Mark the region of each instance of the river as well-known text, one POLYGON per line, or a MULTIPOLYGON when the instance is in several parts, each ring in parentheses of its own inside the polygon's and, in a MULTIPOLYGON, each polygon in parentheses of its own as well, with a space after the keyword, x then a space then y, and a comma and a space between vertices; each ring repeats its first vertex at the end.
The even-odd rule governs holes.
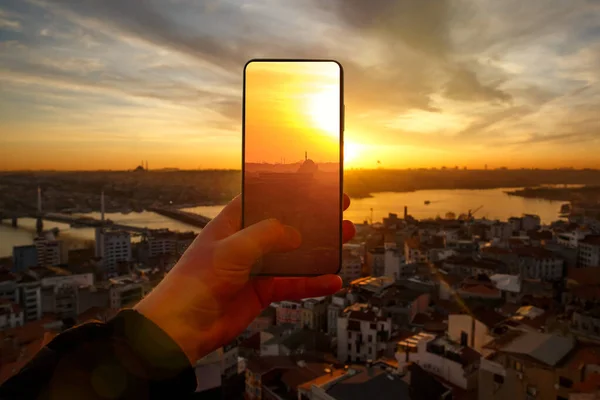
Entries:
MULTIPOLYGON (((375 193, 373 197, 353 200, 351 206, 344 214, 345 218, 359 223, 371 219, 371 208, 374 221, 380 221, 390 213, 403 214, 404 206, 408 206, 408 213, 418 219, 444 217, 447 212, 453 212, 457 215, 482 207, 474 216, 505 220, 512 216, 519 216, 526 212, 539 215, 544 223, 549 223, 557 219, 560 206, 563 202, 524 198, 506 195, 505 191, 514 189, 464 190, 427 190, 403 193, 375 193), (425 201, 429 201, 430 205, 425 205, 425 201)), ((152 212, 126 214, 114 213, 105 214, 107 218, 119 223, 135 226, 153 228, 165 228, 181 231, 200 230, 182 222, 174 221, 152 212)), ((5 223, 0 226, 0 258, 11 255, 13 246, 30 244, 34 236, 35 228, 35 219, 21 219, 16 230, 5 223)), ((85 240, 94 240, 94 228, 72 228, 67 225, 45 221, 45 230, 54 227, 59 228, 61 237, 69 240, 69 247, 82 246, 85 240)), ((186 209, 209 217, 215 217, 224 206, 205 206, 186 209)), ((85 214, 95 218, 100 218, 100 213, 85 214)))

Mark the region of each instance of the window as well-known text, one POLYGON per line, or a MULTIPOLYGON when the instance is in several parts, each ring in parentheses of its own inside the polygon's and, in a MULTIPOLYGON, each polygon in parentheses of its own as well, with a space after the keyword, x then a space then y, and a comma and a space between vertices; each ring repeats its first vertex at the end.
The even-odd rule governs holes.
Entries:
POLYGON ((348 344, 348 350, 351 351, 352 349, 352 344, 350 344, 352 343, 348 344))
POLYGON ((520 362, 516 361, 514 363, 514 369, 519 372, 523 372, 523 366, 520 362))
POLYGON ((376 325, 375 323, 371 323, 370 325, 370 329, 376 330, 376 325))
POLYGON ((564 377, 560 376, 562 377, 559 377, 559 385, 562 387, 566 388, 570 388, 573 386, 573 382, 571 379, 564 377))
POLYGON ((494 374, 494 376, 493 378, 495 383, 499 384, 503 384, 504 382, 504 376, 498 374, 494 374))
POLYGON ((348 338, 351 339, 352 333, 353 332, 348 332, 348 338))
POLYGON ((461 330, 460 339, 460 345, 463 346, 468 346, 468 335, 466 332, 462 331, 461 330))
POLYGON ((368 335, 368 343, 372 343, 373 338, 372 335, 368 335))

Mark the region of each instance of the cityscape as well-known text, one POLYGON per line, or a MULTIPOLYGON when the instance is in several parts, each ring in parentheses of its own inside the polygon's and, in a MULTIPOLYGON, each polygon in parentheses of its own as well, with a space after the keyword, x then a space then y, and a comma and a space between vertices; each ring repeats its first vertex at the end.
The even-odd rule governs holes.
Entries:
POLYGON ((45 390, 49 397, 174 397, 181 391, 203 399, 266 400, 600 400, 600 6, 598 0, 330 0, 326 1, 150 0, 7 0, 0 2, 0 352, 0 396, 27 398, 45 390), (246 226, 274 215, 302 233, 298 250, 269 253, 252 272, 273 268, 327 273, 341 263, 339 274, 307 278, 249 277, 239 271, 253 261, 239 262, 249 231, 235 233, 238 216, 220 212, 241 193, 245 182, 246 226), (330 69, 302 74, 276 59, 335 60, 330 69), (220 273, 197 272, 193 263, 219 261, 228 260, 220 273), (200 234, 199 258, 183 256, 200 234), (352 200, 347 210, 339 210, 340 190, 352 200), (341 232, 324 229, 343 220, 341 232), (239 282, 240 292, 226 296, 239 282), (347 242, 351 223, 356 235, 347 242))
MULTIPOLYGON (((592 190, 587 197, 565 202, 556 211, 556 220, 544 223, 536 214, 516 215, 503 221, 477 216, 481 208, 424 219, 413 218, 407 206, 402 214, 390 213, 381 220, 356 223, 357 236, 344 246, 341 274, 345 287, 333 296, 275 303, 266 308, 237 339, 196 362, 197 394, 218 393, 219 398, 270 399, 308 398, 353 399, 377 392, 380 399, 509 399, 513 398, 586 399, 598 392, 600 353, 600 203, 592 190)), ((39 230, 31 244, 13 247, 12 256, 0 259, 0 329, 1 345, 0 381, 4 381, 23 367, 50 338, 74 325, 91 320, 108 321, 119 309, 135 304, 157 285, 195 238, 196 233, 111 225, 104 217, 106 198, 100 193, 101 219, 95 222, 95 239, 85 247, 72 248, 62 240, 58 229, 39 230)), ((190 218, 189 213, 173 214, 169 218, 190 218)), ((206 223, 210 218, 199 216, 197 223, 206 223)))

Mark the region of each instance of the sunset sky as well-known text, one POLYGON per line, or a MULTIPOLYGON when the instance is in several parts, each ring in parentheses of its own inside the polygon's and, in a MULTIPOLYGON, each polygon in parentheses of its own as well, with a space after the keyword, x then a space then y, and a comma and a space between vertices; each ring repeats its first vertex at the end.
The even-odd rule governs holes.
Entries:
POLYGON ((246 60, 256 57, 338 58, 345 70, 346 137, 357 156, 347 167, 375 168, 379 159, 383 168, 407 168, 460 165, 471 168, 496 167, 600 167, 600 86, 600 2, 596 0, 367 0, 85 0, 3 0, 0 4, 0 169, 132 169, 144 158, 151 168, 240 168, 241 158, 241 118, 242 72, 246 60))
POLYGON ((312 160, 318 163, 339 161, 340 127, 340 94, 341 72, 339 66, 334 62, 251 62, 246 69, 246 75, 245 162, 277 164, 282 163, 294 163, 303 159, 306 151, 312 160))

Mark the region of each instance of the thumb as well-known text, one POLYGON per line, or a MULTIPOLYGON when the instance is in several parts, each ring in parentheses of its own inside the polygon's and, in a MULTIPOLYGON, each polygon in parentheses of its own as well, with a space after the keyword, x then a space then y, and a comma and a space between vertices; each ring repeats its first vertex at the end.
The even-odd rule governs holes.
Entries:
POLYGON ((293 250, 299 246, 301 242, 301 237, 299 232, 291 226, 287 226, 275 219, 267 219, 252 225, 234 234, 219 242, 218 246, 219 260, 226 263, 249 268, 262 256, 271 252, 280 252, 293 250))

